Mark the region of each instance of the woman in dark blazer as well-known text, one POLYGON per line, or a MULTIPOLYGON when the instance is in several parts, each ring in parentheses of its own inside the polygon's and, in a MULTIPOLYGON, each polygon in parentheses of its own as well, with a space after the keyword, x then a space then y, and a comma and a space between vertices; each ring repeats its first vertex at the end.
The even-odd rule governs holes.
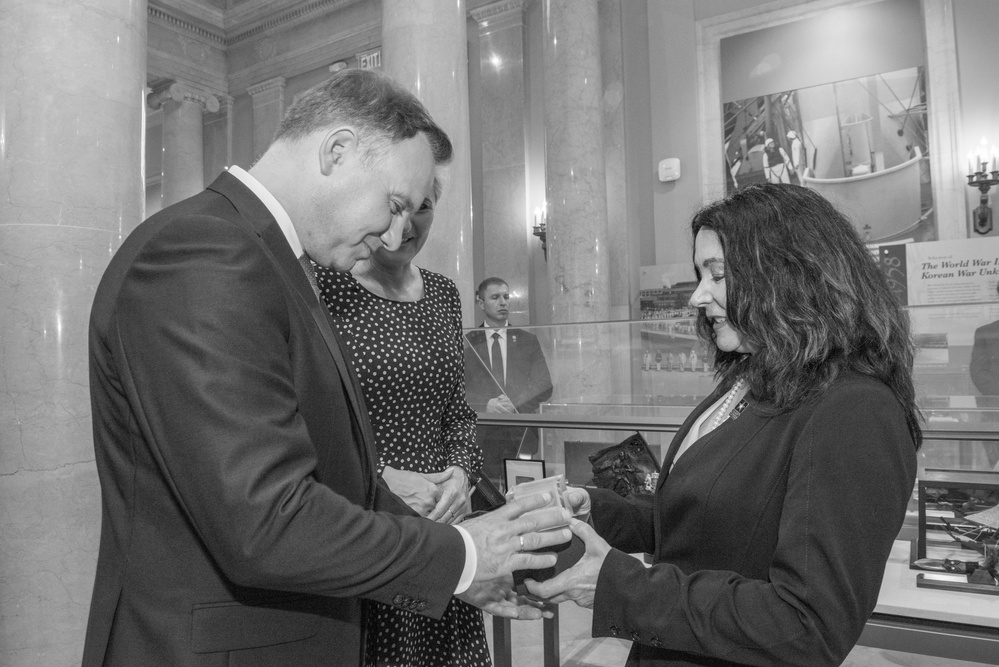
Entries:
POLYGON ((698 328, 718 369, 719 387, 689 415, 668 449, 653 502, 627 501, 605 490, 571 490, 573 506, 590 514, 592 526, 576 521, 572 529, 587 543, 587 553, 575 567, 550 581, 530 584, 533 593, 560 602, 568 599, 594 610, 592 634, 633 640, 628 665, 839 665, 854 645, 877 601, 884 568, 913 489, 921 434, 911 375, 913 358, 908 319, 851 224, 816 192, 793 185, 761 184, 742 189, 700 211, 693 219, 695 273, 699 282, 690 303, 698 309, 698 328), (627 554, 637 551, 655 554, 651 568, 627 554))

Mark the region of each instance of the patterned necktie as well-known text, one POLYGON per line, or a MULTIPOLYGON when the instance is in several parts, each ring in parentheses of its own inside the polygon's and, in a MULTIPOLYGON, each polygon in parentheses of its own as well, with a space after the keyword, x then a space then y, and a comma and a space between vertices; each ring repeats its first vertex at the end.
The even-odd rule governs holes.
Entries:
POLYGON ((495 380, 502 388, 505 384, 505 377, 503 369, 502 351, 500 345, 500 335, 498 331, 492 334, 493 342, 491 348, 490 360, 491 366, 495 380))

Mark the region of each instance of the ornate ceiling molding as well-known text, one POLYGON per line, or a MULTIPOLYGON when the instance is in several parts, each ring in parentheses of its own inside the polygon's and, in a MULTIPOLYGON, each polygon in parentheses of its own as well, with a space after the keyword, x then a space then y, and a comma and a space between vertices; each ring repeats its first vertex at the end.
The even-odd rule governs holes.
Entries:
POLYGON ((518 18, 521 18, 524 10, 525 0, 500 0, 500 1, 469 10, 468 14, 476 21, 480 24, 487 21, 508 18, 514 15, 518 18))
POLYGON ((278 28, 285 29, 314 20, 323 15, 337 11, 360 0, 314 0, 301 6, 285 11, 280 11, 254 23, 248 27, 244 26, 234 27, 226 33, 226 45, 230 46, 278 28))
MULTIPOLYGON (((278 76, 290 76, 294 74, 330 65, 335 60, 350 60, 359 53, 371 50, 380 44, 381 34, 380 21, 365 23, 340 33, 330 30, 326 31, 327 41, 316 43, 306 40, 298 42, 299 47, 276 54, 269 58, 257 59, 243 67, 231 69, 229 73, 229 94, 238 95, 254 84, 278 76)), ((240 48, 248 48, 244 43, 240 48)))
POLYGON ((361 0, 313 0, 290 7, 288 2, 246 3, 246 7, 227 11, 209 9, 193 0, 151 0, 147 7, 148 18, 169 28, 212 43, 217 46, 228 47, 278 29, 287 29, 342 9, 361 0))
POLYGON ((147 5, 147 15, 150 20, 161 24, 173 30, 187 33, 198 38, 209 41, 216 46, 224 46, 226 42, 224 33, 220 26, 216 28, 183 16, 172 8, 151 4, 147 5))
POLYGON ((282 93, 286 85, 286 79, 283 77, 276 77, 251 86, 247 89, 247 93, 252 97, 255 97, 261 94, 276 90, 282 93))

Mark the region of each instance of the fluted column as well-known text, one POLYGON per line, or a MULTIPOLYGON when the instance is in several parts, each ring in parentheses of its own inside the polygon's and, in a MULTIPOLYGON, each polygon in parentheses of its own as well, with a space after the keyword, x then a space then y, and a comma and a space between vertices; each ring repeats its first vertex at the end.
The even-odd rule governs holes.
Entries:
POLYGON ((382 0, 382 69, 413 92, 427 107, 436 121, 448 132, 455 149, 454 159, 446 174, 444 193, 437 207, 432 234, 416 261, 419 266, 441 273, 455 281, 463 297, 463 322, 474 321, 471 221, 471 174, 469 140, 468 69, 465 1, 443 2, 436 0, 382 0))
MULTIPOLYGON (((545 106, 548 273, 553 323, 606 321, 609 313, 609 277, 607 231, 607 202, 604 157, 600 44, 597 0, 546 0, 544 7, 544 34, 543 45, 545 106)), ((609 390, 610 365, 605 327, 591 326, 567 329, 559 337, 556 364, 556 398, 567 401, 600 401, 609 390)))
POLYGON ((163 155, 162 206, 168 206, 200 192, 205 187, 205 178, 203 130, 205 110, 215 114, 220 108, 218 99, 213 95, 197 90, 186 84, 175 82, 164 88, 153 92, 148 96, 148 105, 153 109, 163 108, 163 155))
POLYGON ((100 525, 100 494, 94 462, 88 387, 87 324, 95 289, 113 251, 143 216, 142 118, 146 62, 147 0, 3 0, 0 4, 0 509, 0 663, 6 667, 79 664, 96 562, 100 525))
POLYGON ((249 87, 246 92, 252 97, 253 113, 253 125, 254 155, 258 159, 270 145, 284 115, 284 92, 286 80, 282 77, 276 77, 249 87))
POLYGON ((206 183, 210 183, 228 166, 232 164, 233 158, 233 131, 232 118, 233 98, 227 95, 218 95, 219 109, 215 112, 209 112, 205 114, 204 123, 204 145, 207 152, 204 159, 206 183))

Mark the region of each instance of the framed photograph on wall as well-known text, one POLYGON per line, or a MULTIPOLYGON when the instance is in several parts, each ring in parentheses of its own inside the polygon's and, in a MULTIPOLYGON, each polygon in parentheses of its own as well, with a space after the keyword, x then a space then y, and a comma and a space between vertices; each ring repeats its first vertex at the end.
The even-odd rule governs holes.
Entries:
POLYGON ((952 2, 909 3, 886 0, 825 0, 821 2, 801 2, 767 11, 739 12, 697 20, 700 171, 702 196, 707 200, 717 199, 727 190, 756 179, 771 180, 813 178, 812 186, 836 188, 841 185, 832 172, 842 171, 849 187, 868 180, 878 184, 878 173, 907 182, 919 171, 919 218, 905 226, 883 226, 867 221, 869 210, 850 206, 863 220, 858 230, 873 243, 967 238, 967 190, 964 172, 955 165, 959 141, 957 124, 939 121, 961 105, 957 60, 927 56, 956 50, 952 2), (819 94, 818 87, 826 87, 832 110, 824 122, 809 108, 815 100, 804 100, 802 90, 819 94), (769 136, 778 173, 768 173, 762 158, 769 136), (795 40, 806 35, 823 35, 822 46, 810 37, 804 50, 795 40), (761 112, 757 120, 736 113, 741 106, 761 112), (748 124, 749 130, 745 146, 738 135, 748 124), (834 91, 824 84, 837 84, 842 90, 834 91), (848 108, 862 103, 866 110, 848 108), (901 146, 902 156, 891 156, 901 146))
POLYGON ((546 475, 545 462, 542 460, 510 459, 504 459, 505 481, 505 491, 510 492, 508 491, 518 484, 544 479, 546 475))

